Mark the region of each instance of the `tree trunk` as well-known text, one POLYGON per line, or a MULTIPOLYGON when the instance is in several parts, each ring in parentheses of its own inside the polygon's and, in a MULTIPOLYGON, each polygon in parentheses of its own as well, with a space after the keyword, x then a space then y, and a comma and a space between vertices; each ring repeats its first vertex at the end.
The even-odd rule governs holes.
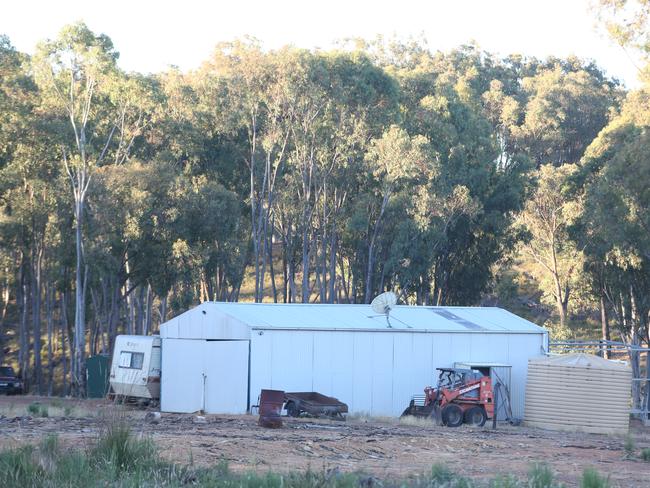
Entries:
POLYGON ((302 303, 309 303, 309 265, 310 257, 309 240, 307 224, 307 219, 304 211, 303 214, 302 244, 302 270, 303 274, 302 278, 301 297, 302 303))
POLYGON ((282 276, 283 280, 282 283, 283 303, 288 303, 288 276, 289 272, 288 267, 287 252, 287 248, 284 239, 282 241, 282 276))
POLYGON ((125 283, 125 293, 127 313, 126 322, 126 335, 132 335, 136 332, 134 331, 135 317, 135 310, 133 292, 131 288, 130 271, 130 267, 128 253, 125 260, 125 269, 127 276, 125 283))
POLYGON ((28 383, 29 377, 29 366, 30 342, 28 326, 28 319, 29 287, 25 269, 28 265, 22 258, 19 273, 19 299, 20 319, 19 342, 19 349, 18 360, 21 377, 23 384, 28 383))
POLYGON ((94 288, 91 288, 90 293, 93 310, 93 321, 91 322, 90 339, 89 343, 90 355, 93 356, 97 354, 97 346, 101 332, 101 323, 104 321, 101 313, 102 307, 94 288))
POLYGON ((47 383, 48 385, 48 396, 52 396, 53 392, 54 372, 53 341, 54 335, 53 312, 53 292, 52 285, 48 282, 46 285, 46 312, 47 334, 47 344, 48 342, 47 353, 48 379, 47 383))
MULTIPOLYGON (((629 288, 631 337, 631 343, 634 347, 640 345, 639 334, 639 316, 634 291, 631 284, 629 288)), ((640 353, 637 351, 631 351, 630 356, 630 362, 633 378, 640 378, 640 353)), ((641 384, 637 381, 632 381, 632 396, 633 408, 638 409, 641 407, 641 384)))
POLYGON ((336 268, 337 246, 337 235, 335 229, 333 228, 330 236, 329 257, 329 280, 328 285, 329 289, 328 294, 328 303, 335 303, 336 299, 335 291, 336 283, 336 268))
MULTIPOLYGON (((346 272, 344 256, 340 255, 338 257, 338 265, 340 269, 340 273, 342 294, 345 296, 345 303, 351 303, 350 296, 350 282, 351 280, 349 272, 346 272)), ((338 299, 339 303, 341 302, 341 299, 338 299)))
POLYGON ((150 285, 148 282, 147 286, 145 302, 146 305, 145 310, 145 315, 143 335, 148 335, 151 331, 152 317, 151 319, 153 304, 153 293, 150 285))
POLYGON ((564 327, 566 321, 566 317, 568 298, 564 299, 558 268, 555 236, 553 235, 551 242, 551 271, 555 289, 555 296, 557 308, 560 320, 560 326, 564 327))
POLYGON ((645 363, 646 373, 645 378, 646 376, 645 389, 645 400, 644 402, 645 408, 648 414, 643 420, 645 425, 649 419, 650 421, 650 352, 646 351, 646 359, 645 363))
POLYGON ((4 324, 10 299, 10 280, 9 282, 10 271, 9 267, 5 267, 5 282, 1 294, 2 303, 2 307, 0 311, 0 364, 4 364, 4 347, 5 341, 4 328, 4 324))
POLYGON ((273 301, 274 303, 278 303, 278 292, 276 283, 274 262, 273 259, 273 248, 272 235, 267 240, 267 246, 269 267, 269 271, 272 291, 273 301))
POLYGON ((601 287, 600 300, 601 329, 602 335, 602 339, 605 343, 602 348, 602 357, 609 360, 609 352, 608 347, 606 343, 610 340, 610 330, 604 292, 601 287))
POLYGON ((36 246, 32 263, 33 267, 32 274, 32 313, 33 347, 34 381, 38 395, 43 395, 42 352, 41 308, 41 302, 42 262, 43 256, 42 243, 34 245, 36 246))
POLYGON ((111 303, 111 310, 108 323, 108 348, 109 352, 113 350, 114 341, 117 334, 117 329, 119 317, 120 303, 121 300, 120 287, 117 283, 117 278, 113 284, 112 282, 111 303))
POLYGON ((290 255, 289 266, 289 303, 293 303, 296 302, 297 296, 296 276, 296 272, 295 263, 292 257, 290 255))
POLYGON ((264 211, 261 206, 260 209, 261 214, 259 218, 263 218, 261 233, 258 234, 261 250, 259 250, 262 261, 260 269, 260 281, 259 288, 260 292, 259 301, 262 302, 265 294, 265 284, 267 263, 268 255, 269 255, 267 234, 268 230, 268 212, 264 211))
POLYGON ((370 303, 372 298, 371 295, 373 290, 372 285, 372 280, 374 269, 374 255, 376 240, 379 232, 382 219, 390 197, 390 192, 387 191, 384 195, 381 206, 379 215, 375 224, 368 248, 368 256, 366 276, 366 284, 364 296, 364 303, 370 303))
MULTIPOLYGON (((160 302, 160 323, 159 325, 165 322, 166 321, 167 309, 167 303, 168 299, 167 297, 167 293, 165 293, 161 299, 160 302)), ((159 331, 159 326, 158 329, 159 331)))
POLYGON ((136 334, 144 335, 144 324, 145 316, 144 312, 145 302, 145 288, 141 285, 138 286, 139 290, 137 300, 137 306, 136 313, 137 311, 136 330, 136 334))
POLYGON ((76 267, 75 290, 75 321, 74 352, 74 372, 73 377, 75 396, 82 396, 84 389, 85 353, 85 337, 86 333, 85 312, 85 283, 82 274, 82 270, 84 267, 82 236, 82 232, 84 205, 83 199, 78 199, 76 203, 76 224, 75 228, 76 244, 76 267))
POLYGON ((66 351, 67 349, 66 333, 68 329, 67 307, 66 305, 65 292, 62 292, 60 300, 60 323, 61 335, 60 339, 61 343, 62 365, 63 372, 62 377, 63 396, 69 396, 69 386, 68 377, 69 371, 66 351))

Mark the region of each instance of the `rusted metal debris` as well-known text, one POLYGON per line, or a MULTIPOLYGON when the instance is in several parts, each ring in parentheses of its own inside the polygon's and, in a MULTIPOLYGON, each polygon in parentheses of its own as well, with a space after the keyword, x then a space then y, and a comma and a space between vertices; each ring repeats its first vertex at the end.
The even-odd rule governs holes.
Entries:
POLYGON ((259 417, 258 424, 261 426, 271 428, 277 428, 282 427, 282 422, 281 413, 284 402, 285 392, 280 390, 269 390, 263 389, 261 391, 259 405, 259 417))
POLYGON ((335 398, 324 395, 317 392, 291 392, 285 394, 286 409, 289 416, 297 417, 304 413, 316 417, 325 417, 342 420, 344 419, 343 414, 348 412, 348 405, 335 398))

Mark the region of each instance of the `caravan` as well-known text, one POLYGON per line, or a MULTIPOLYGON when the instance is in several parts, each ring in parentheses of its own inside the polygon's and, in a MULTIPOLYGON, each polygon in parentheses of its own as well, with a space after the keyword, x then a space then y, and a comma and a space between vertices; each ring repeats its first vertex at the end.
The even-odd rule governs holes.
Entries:
POLYGON ((161 354, 161 338, 156 336, 118 335, 114 347, 110 373, 110 380, 111 394, 126 399, 151 400, 158 400, 160 396, 161 354))

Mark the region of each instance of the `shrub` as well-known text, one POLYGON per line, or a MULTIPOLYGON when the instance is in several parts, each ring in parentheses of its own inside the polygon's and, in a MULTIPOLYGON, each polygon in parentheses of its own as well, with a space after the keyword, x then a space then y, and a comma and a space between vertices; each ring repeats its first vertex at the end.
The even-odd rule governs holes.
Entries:
POLYGON ((33 416, 42 417, 49 417, 49 410, 47 405, 43 405, 38 402, 33 402, 28 405, 27 409, 28 413, 33 416))
POLYGON ((17 486, 33 486, 38 485, 43 475, 42 470, 37 464, 33 462, 33 448, 29 446, 19 448, 0 452, 0 486, 6 487, 17 486))
POLYGON ((85 453, 75 450, 65 452, 59 456, 56 462, 56 470, 49 475, 52 481, 48 486, 57 487, 76 487, 109 486, 108 482, 101 483, 100 480, 107 477, 96 471, 98 466, 91 466, 85 453))
POLYGON ((455 488, 469 488, 473 485, 470 480, 455 473, 442 464, 434 464, 432 467, 430 477, 430 482, 424 486, 434 487, 455 488))
POLYGON ((580 486, 583 488, 609 488, 610 484, 608 479, 600 475, 594 468, 588 468, 584 470, 580 486))
POLYGON ((157 462, 157 452, 151 439, 141 438, 135 438, 132 434, 129 426, 124 422, 117 421, 108 424, 105 430, 100 436, 99 440, 92 453, 93 458, 99 462, 114 469, 116 474, 127 471, 131 471, 135 468, 149 468, 157 462))
POLYGON ((40 443, 39 448, 42 454, 53 456, 58 452, 60 447, 59 442, 58 435, 54 434, 49 434, 44 437, 40 443))
POLYGON ((435 482, 440 483, 448 482, 454 479, 455 475, 449 468, 442 464, 433 464, 431 472, 431 480, 435 482))
POLYGON ((641 454, 640 455, 643 460, 646 461, 650 462, 650 448, 644 448, 641 452, 641 454))
POLYGON ((626 457, 632 457, 633 454, 635 449, 635 443, 633 438, 629 433, 626 437, 624 444, 624 450, 626 454, 626 457))
POLYGON ((36 402, 33 402, 28 405, 27 410, 31 415, 38 415, 40 411, 40 403, 36 402))
POLYGON ((63 403, 61 399, 59 398, 55 398, 50 401, 50 406, 54 408, 61 408, 63 407, 63 403))
POLYGON ((490 488, 519 488, 522 486, 518 480, 514 476, 508 475, 510 476, 501 476, 496 478, 490 482, 490 488))
POLYGON ((541 464, 535 464, 531 469, 528 476, 529 486, 532 488, 550 488, 555 486, 553 480, 554 476, 551 470, 547 465, 541 464))

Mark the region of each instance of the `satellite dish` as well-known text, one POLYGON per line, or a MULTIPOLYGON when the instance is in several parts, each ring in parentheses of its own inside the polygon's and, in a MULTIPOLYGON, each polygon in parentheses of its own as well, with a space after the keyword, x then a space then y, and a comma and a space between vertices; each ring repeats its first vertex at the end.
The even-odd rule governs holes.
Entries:
POLYGON ((381 294, 374 298, 371 303, 371 309, 378 314, 385 315, 388 326, 388 328, 392 328, 392 325, 390 324, 389 315, 392 308, 396 305, 397 301, 397 297, 394 293, 389 291, 381 294))
POLYGON ((397 301, 397 297, 394 292, 385 292, 379 295, 372 300, 371 305, 373 311, 379 314, 383 314, 388 315, 391 309, 396 305, 397 301))

